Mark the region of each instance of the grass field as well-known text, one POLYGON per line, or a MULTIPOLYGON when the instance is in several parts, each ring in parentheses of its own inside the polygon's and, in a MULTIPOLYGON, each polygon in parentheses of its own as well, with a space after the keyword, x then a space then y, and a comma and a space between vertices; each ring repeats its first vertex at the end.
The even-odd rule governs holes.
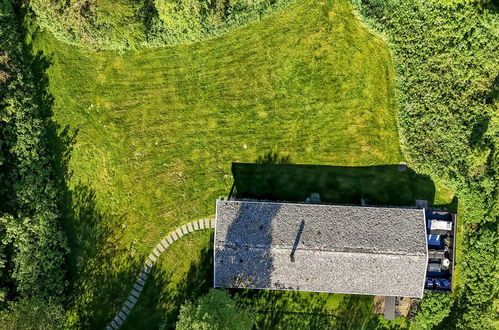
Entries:
MULTIPOLYGON (((71 314, 76 326, 101 327, 111 318, 129 290, 141 262, 162 237, 180 224, 214 214, 214 198, 228 195, 233 181, 231 170, 232 162, 253 162, 271 150, 288 156, 293 163, 342 166, 363 166, 395 164, 403 160, 398 141, 393 70, 388 50, 384 43, 367 32, 356 19, 347 0, 302 0, 280 12, 219 38, 200 43, 161 49, 153 49, 124 54, 87 51, 58 42, 46 33, 37 32, 26 41, 50 63, 47 69, 48 91, 53 97, 53 118, 58 126, 59 137, 53 141, 66 164, 59 169, 67 181, 67 225, 72 247, 70 270, 71 290, 71 314)), ((174 324, 180 302, 207 290, 211 282, 209 234, 199 233, 184 240, 163 256, 128 323, 128 327, 155 328, 163 319, 169 327, 174 324)), ((450 193, 436 186, 435 201, 442 204, 449 202, 450 193)), ((364 308, 354 317, 364 326, 363 320, 372 320, 371 309, 364 308)), ((347 309, 349 299, 343 297, 327 311, 347 309)), ((369 297, 357 298, 369 306, 369 297)), ((273 321, 263 316, 262 324, 273 321)), ((392 180, 390 174, 382 180, 392 180)))

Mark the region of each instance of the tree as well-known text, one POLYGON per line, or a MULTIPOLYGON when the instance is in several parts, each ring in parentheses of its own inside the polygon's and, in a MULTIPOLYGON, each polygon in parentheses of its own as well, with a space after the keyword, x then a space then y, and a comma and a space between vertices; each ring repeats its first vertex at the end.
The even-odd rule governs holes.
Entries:
POLYGON ((426 292, 424 297, 417 309, 417 313, 410 325, 410 329, 431 329, 438 325, 444 318, 448 316, 452 308, 453 300, 451 294, 428 291, 426 292))
POLYGON ((241 308, 237 306, 234 300, 232 300, 228 293, 221 290, 211 289, 208 293, 200 298, 195 302, 188 302, 181 307, 179 318, 176 326, 178 330, 188 329, 196 330, 221 329, 251 329, 255 321, 254 315, 247 309, 241 308))
MULTIPOLYGON (((496 282, 497 217, 499 208, 499 163, 498 86, 499 66, 497 60, 497 6, 484 0, 385 1, 373 0, 352 0, 363 20, 373 30, 380 32, 391 48, 397 77, 398 115, 402 146, 407 159, 416 170, 434 177, 454 190, 460 202, 460 222, 463 233, 460 248, 463 252, 456 300, 452 312, 442 326, 450 328, 477 329, 492 328, 491 308, 494 298, 493 292, 496 282), (442 3, 457 4, 451 7, 443 6, 442 3)), ((430 318, 425 321, 423 316, 418 316, 414 321, 420 328, 432 326, 443 314, 448 313, 447 308, 437 298, 424 302, 420 311, 430 318), (431 312, 438 307, 438 313, 431 312)))
POLYGON ((65 264, 68 251, 67 238, 62 228, 61 204, 58 177, 54 168, 55 162, 49 142, 50 120, 47 116, 51 105, 39 78, 34 75, 32 64, 45 64, 43 58, 32 58, 23 46, 23 37, 20 30, 19 21, 16 17, 10 1, 3 1, 0 7, 0 38, 1 42, 0 61, 0 71, 4 72, 0 90, 0 146, 1 150, 0 163, 0 243, 3 247, 5 264, 8 271, 1 274, 3 285, 8 277, 15 286, 9 296, 31 297, 35 296, 53 299, 58 296, 62 301, 65 287, 65 264))
POLYGON ((66 320, 65 313, 61 305, 50 302, 46 300, 35 298, 25 299, 16 302, 10 303, 8 309, 4 310, 0 314, 0 328, 7 330, 21 329, 28 330, 34 329, 39 330, 51 330, 64 329, 66 320))

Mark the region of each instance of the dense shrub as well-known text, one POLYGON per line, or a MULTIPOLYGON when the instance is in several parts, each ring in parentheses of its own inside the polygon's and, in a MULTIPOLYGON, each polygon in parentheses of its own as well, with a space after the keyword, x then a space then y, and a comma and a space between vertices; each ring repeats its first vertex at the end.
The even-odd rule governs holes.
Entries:
POLYGON ((255 322, 253 314, 246 309, 237 307, 235 301, 231 298, 227 292, 221 290, 211 289, 206 295, 200 298, 195 302, 188 302, 181 307, 179 319, 175 327, 180 330, 195 329, 199 330, 204 329, 238 329, 242 330, 247 329, 251 329, 255 322))
POLYGON ((2 283, 10 282, 5 277, 11 278, 13 286, 10 290, 13 295, 19 294, 23 297, 37 296, 42 298, 59 297, 64 290, 64 265, 67 248, 66 238, 61 229, 56 190, 50 155, 48 151, 46 138, 48 123, 39 104, 41 98, 37 97, 37 91, 30 68, 30 64, 23 49, 23 42, 9 1, 3 0, 0 6, 0 53, 3 58, 0 62, 0 71, 4 72, 5 79, 0 85, 0 137, 3 161, 0 165, 0 172, 2 176, 2 185, 0 211, 0 234, 2 250, 0 253, 9 266, 1 275, 2 283))
POLYGON ((433 292, 426 292, 423 299, 418 306, 416 311, 417 313, 410 325, 410 329, 432 329, 441 322, 444 318, 448 316, 451 310, 453 297, 450 294, 433 292))
POLYGON ((53 330, 64 329, 66 320, 64 311, 61 305, 56 303, 50 302, 37 298, 32 298, 30 299, 25 299, 15 302, 9 304, 8 308, 0 313, 0 328, 4 330, 16 330, 20 329, 27 330, 53 330))
POLYGON ((493 313, 490 306, 494 298, 494 293, 497 292, 497 280, 495 277, 497 273, 497 261, 495 258, 497 254, 497 224, 489 224, 477 229, 468 229, 466 232, 463 247, 463 263, 464 273, 462 277, 462 281, 464 285, 464 293, 458 299, 458 309, 452 316, 451 322, 457 321, 457 325, 461 328, 476 329, 486 329, 491 328, 490 320, 492 319, 493 313))
MULTIPOLYGON (((475 4, 464 4, 452 7, 441 6, 440 1, 370 0, 356 0, 355 4, 364 22, 385 37, 392 50, 397 77, 397 91, 400 108, 399 121, 403 146, 406 154, 413 166, 424 172, 437 176, 453 187, 460 199, 461 211, 459 221, 464 224, 463 253, 460 295, 454 312, 450 314, 448 321, 462 328, 490 328, 489 316, 494 286, 497 223, 498 217, 498 153, 497 148, 499 140, 497 86, 499 79, 499 64, 497 60, 498 30, 499 24, 497 9, 491 5, 475 4)), ((443 309, 438 314, 445 314, 443 309)))
POLYGON ((209 0, 99 0, 95 1, 85 0, 30 0, 29 7, 35 15, 38 24, 52 32, 57 38, 66 42, 105 49, 115 49, 122 50, 144 46, 155 47, 196 41, 215 36, 259 18, 268 13, 291 2, 293 0, 217 0, 213 1, 209 0))
POLYGON ((436 0, 436 2, 442 4, 446 6, 453 6, 461 4, 474 3, 479 3, 484 4, 488 2, 491 2, 491 0, 436 0))

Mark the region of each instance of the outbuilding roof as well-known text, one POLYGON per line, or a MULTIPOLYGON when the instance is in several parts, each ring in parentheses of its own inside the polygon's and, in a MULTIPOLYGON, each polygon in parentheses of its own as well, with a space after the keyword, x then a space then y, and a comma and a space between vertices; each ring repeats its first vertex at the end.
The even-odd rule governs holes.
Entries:
POLYGON ((270 289, 409 297, 422 297, 427 263, 427 251, 424 210, 412 208, 343 206, 338 205, 283 203, 258 201, 217 200, 214 252, 214 287, 270 289))

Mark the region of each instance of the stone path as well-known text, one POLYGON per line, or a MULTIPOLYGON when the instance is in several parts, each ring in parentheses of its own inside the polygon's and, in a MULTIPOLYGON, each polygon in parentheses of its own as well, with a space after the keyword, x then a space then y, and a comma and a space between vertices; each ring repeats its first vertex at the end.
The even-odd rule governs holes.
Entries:
POLYGON ((166 251, 173 243, 183 236, 195 231, 201 230, 210 229, 215 227, 215 219, 211 219, 202 219, 193 221, 179 227, 170 233, 158 243, 146 260, 144 266, 139 274, 127 299, 124 303, 121 309, 116 316, 106 328, 108 330, 118 329, 125 321, 139 298, 151 269, 162 253, 166 251))

